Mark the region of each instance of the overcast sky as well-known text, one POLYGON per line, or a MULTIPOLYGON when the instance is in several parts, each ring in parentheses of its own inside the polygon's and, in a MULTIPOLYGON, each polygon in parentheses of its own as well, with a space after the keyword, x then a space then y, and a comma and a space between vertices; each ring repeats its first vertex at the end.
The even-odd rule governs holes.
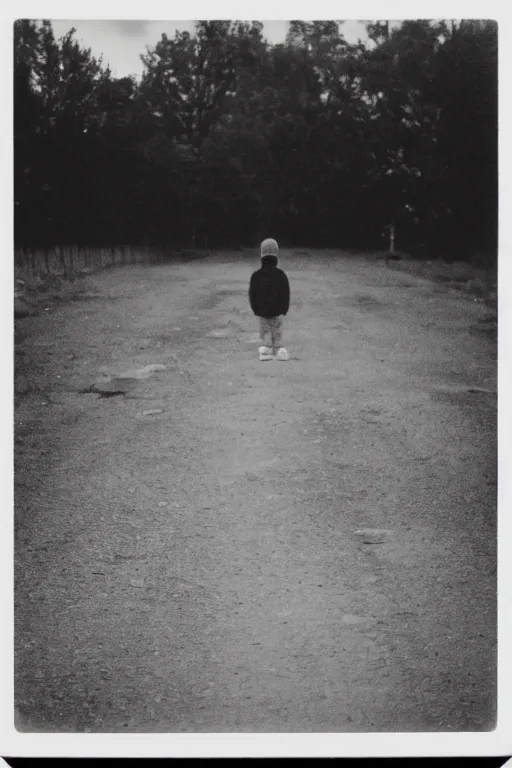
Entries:
MULTIPOLYGON (((122 77, 132 74, 140 77, 143 67, 140 56, 146 52, 146 46, 154 47, 164 33, 173 38, 176 29, 193 31, 193 21, 166 21, 114 20, 110 21, 98 20, 53 20, 52 24, 57 38, 65 35, 72 27, 76 27, 76 37, 85 47, 90 48, 96 59, 103 55, 103 63, 110 66, 115 77, 122 77)), ((273 43, 284 42, 288 26, 287 21, 264 21, 264 36, 273 43)), ((356 42, 359 37, 366 38, 364 27, 360 22, 348 21, 343 24, 343 33, 348 42, 356 42)))

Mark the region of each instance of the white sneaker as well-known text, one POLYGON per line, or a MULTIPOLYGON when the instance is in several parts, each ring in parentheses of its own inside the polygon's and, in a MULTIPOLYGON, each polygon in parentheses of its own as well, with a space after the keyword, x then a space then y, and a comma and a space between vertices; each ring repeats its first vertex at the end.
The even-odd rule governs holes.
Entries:
POLYGON ((281 361, 288 361, 290 358, 289 354, 285 347, 281 347, 277 352, 276 358, 281 361))
POLYGON ((272 359, 272 350, 269 348, 265 346, 261 346, 259 349, 259 360, 262 361, 267 361, 272 359))

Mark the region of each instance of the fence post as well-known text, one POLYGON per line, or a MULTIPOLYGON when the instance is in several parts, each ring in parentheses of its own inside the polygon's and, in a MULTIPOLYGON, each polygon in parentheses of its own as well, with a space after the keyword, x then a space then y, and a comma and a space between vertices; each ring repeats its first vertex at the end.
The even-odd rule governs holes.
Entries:
POLYGON ((45 280, 44 279, 43 263, 44 259, 44 252, 42 255, 41 252, 36 252, 36 259, 38 276, 41 281, 45 280))
POLYGON ((391 224, 389 228, 389 253, 394 255, 395 251, 395 225, 391 224))
POLYGON ((30 248, 27 248, 27 276, 29 281, 32 286, 33 283, 33 279, 32 258, 30 248))

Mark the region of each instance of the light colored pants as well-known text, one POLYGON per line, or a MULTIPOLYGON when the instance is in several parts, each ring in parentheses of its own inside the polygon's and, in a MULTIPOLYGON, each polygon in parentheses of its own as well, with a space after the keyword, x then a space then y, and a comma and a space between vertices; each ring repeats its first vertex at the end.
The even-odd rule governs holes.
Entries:
POLYGON ((260 337, 265 346, 271 347, 274 354, 282 345, 282 316, 278 316, 270 319, 259 317, 260 337))

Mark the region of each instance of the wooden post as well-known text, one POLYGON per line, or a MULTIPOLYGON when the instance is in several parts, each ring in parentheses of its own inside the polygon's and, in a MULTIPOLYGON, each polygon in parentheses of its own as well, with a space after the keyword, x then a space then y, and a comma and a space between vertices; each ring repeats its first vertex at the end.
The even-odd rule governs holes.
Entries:
POLYGON ((389 253, 394 255, 395 251, 395 228, 394 224, 391 224, 389 228, 389 253))

